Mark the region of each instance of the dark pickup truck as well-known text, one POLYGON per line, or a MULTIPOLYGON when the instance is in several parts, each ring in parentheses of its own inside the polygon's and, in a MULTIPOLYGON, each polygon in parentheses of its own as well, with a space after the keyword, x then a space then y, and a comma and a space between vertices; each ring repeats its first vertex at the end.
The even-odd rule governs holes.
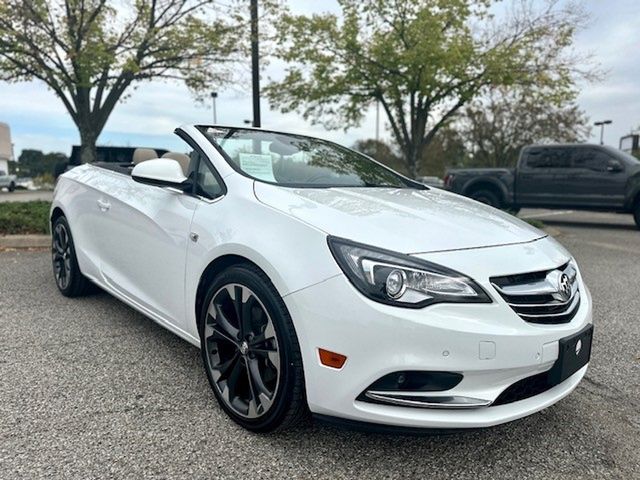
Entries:
POLYGON ((523 148, 515 169, 501 168, 486 168, 454 169, 447 171, 444 182, 447 189, 499 208, 518 210, 523 207, 562 208, 596 210, 632 213, 640 229, 640 161, 634 157, 621 151, 606 146, 582 144, 563 145, 531 145, 523 148))

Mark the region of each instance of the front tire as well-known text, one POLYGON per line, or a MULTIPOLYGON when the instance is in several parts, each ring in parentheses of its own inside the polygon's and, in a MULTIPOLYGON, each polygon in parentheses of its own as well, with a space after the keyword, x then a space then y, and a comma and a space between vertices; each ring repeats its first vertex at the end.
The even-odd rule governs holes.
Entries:
POLYGON ((247 429, 257 432, 268 432, 293 426, 301 421, 307 414, 301 353, 291 318, 282 299, 266 275, 254 265, 240 264, 228 268, 215 277, 207 291, 200 316, 201 351, 204 365, 211 387, 222 409, 237 423, 247 429))
POLYGON ((499 197, 493 192, 489 190, 484 189, 480 189, 472 192, 469 196, 473 199, 480 202, 496 208, 501 208, 501 202, 499 197))
POLYGON ((15 190, 16 186, 14 182, 11 182, 8 188, 9 193, 10 192, 13 192, 15 190))
POLYGON ((638 201, 635 208, 634 213, 634 219, 637 226, 640 230, 640 201, 638 201))
POLYGON ((73 239, 66 217, 62 216, 54 220, 52 227, 52 260, 54 277, 58 288, 63 295, 69 297, 75 297, 80 296, 87 292, 90 285, 89 281, 81 272, 79 268, 73 239))

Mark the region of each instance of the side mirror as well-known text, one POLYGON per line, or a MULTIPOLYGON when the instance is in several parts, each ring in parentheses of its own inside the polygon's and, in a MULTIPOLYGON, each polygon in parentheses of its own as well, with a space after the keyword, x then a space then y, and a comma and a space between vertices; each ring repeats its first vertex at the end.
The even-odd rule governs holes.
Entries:
POLYGON ((183 190, 185 183, 188 179, 184 175, 182 168, 177 161, 169 159, 153 159, 144 161, 136 165, 132 171, 132 177, 134 181, 145 184, 163 187, 171 187, 183 190))
POLYGON ((622 163, 618 160, 614 159, 612 159, 608 161, 607 166, 607 171, 613 173, 620 172, 624 170, 622 163))

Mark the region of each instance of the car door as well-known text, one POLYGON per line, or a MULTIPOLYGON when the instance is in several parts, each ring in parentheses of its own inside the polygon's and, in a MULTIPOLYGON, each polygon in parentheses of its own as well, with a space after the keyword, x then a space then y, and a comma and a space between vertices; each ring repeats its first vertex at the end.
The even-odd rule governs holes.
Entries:
POLYGON ((553 181, 554 171, 551 164, 549 148, 535 147, 527 149, 523 152, 523 156, 516 170, 516 202, 522 205, 542 205, 552 203, 551 193, 549 191, 549 186, 553 181))
POLYGON ((107 192, 102 192, 97 202, 102 214, 101 228, 103 239, 100 268, 103 280, 114 290, 143 309, 180 329, 184 320, 184 280, 187 245, 192 217, 199 201, 190 191, 185 193, 166 188, 137 183, 128 175, 119 175, 117 183, 107 192))
POLYGON ((575 198, 576 206, 593 207, 623 207, 625 198, 625 187, 627 179, 624 163, 605 150, 597 147, 583 147, 574 151, 573 162, 576 174, 569 181, 568 187, 575 198))

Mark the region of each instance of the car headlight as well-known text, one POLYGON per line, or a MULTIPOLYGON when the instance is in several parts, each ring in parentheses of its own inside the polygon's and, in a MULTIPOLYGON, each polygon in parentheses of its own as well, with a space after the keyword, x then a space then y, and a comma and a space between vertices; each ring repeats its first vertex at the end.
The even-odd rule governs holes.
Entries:
POLYGON ((363 294, 373 300, 387 304, 411 308, 418 308, 437 303, 491 303, 491 299, 481 287, 469 277, 448 268, 406 255, 377 248, 334 237, 328 237, 329 247, 338 264, 352 284, 363 294))

